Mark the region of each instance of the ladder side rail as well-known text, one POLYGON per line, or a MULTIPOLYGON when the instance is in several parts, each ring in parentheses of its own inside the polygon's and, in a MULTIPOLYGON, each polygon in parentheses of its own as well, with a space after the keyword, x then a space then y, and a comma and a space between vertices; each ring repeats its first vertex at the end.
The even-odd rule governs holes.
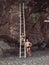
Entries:
POLYGON ((24 10, 25 10, 24 6, 24 2, 23 4, 23 20, 24 30, 24 37, 25 35, 25 11, 24 10))
POLYGON ((21 15, 21 3, 19 4, 20 14, 20 46, 19 50, 20 48, 19 54, 19 58, 21 58, 21 41, 22 43, 21 36, 21 20, 22 22, 21 15))
POLYGON ((24 58, 26 58, 26 51, 25 40, 26 33, 25 30, 25 4, 23 2, 23 19, 24 31, 24 58))

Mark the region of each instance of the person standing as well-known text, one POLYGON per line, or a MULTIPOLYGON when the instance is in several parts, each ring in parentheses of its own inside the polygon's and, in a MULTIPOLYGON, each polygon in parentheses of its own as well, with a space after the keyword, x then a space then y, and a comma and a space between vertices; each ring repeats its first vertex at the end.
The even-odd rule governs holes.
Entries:
POLYGON ((26 52, 27 56, 31 56, 31 49, 32 43, 28 41, 28 38, 25 43, 26 48, 26 52))

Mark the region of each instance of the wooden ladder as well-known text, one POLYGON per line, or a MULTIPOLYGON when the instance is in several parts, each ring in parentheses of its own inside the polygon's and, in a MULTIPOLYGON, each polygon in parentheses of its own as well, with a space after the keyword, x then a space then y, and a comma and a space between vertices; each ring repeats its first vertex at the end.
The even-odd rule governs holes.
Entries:
POLYGON ((25 32, 25 14, 24 7, 24 3, 20 3, 19 5, 20 13, 20 45, 19 54, 19 58, 23 58, 22 57, 26 58, 26 53, 25 40, 25 35, 26 37, 25 32))

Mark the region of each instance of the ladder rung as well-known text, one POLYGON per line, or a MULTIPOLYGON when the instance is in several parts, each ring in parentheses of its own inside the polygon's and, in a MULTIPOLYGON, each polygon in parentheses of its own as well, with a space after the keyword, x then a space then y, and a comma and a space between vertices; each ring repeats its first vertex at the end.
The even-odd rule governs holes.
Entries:
POLYGON ((21 52, 21 56, 24 56, 24 52, 21 52))
POLYGON ((21 50, 24 50, 24 48, 21 48, 21 50))
POLYGON ((21 46, 24 46, 24 44, 21 44, 21 46))
POLYGON ((20 45, 23 47, 24 47, 24 44, 20 45))
POLYGON ((21 51, 24 51, 24 49, 21 49, 21 51))
POLYGON ((21 26, 24 26, 24 23, 21 23, 21 26))
POLYGON ((21 58, 24 58, 24 56, 21 56, 21 58))
POLYGON ((24 54, 24 52, 21 52, 21 54, 24 54))

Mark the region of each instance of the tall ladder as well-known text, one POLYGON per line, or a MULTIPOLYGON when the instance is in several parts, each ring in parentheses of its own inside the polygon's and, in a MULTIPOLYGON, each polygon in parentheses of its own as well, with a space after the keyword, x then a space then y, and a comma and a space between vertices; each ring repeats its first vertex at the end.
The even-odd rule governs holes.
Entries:
POLYGON ((22 57, 26 58, 26 53, 25 40, 25 35, 26 37, 25 32, 25 16, 24 7, 24 3, 20 3, 19 5, 20 13, 20 45, 19 54, 19 58, 23 58, 22 57))

